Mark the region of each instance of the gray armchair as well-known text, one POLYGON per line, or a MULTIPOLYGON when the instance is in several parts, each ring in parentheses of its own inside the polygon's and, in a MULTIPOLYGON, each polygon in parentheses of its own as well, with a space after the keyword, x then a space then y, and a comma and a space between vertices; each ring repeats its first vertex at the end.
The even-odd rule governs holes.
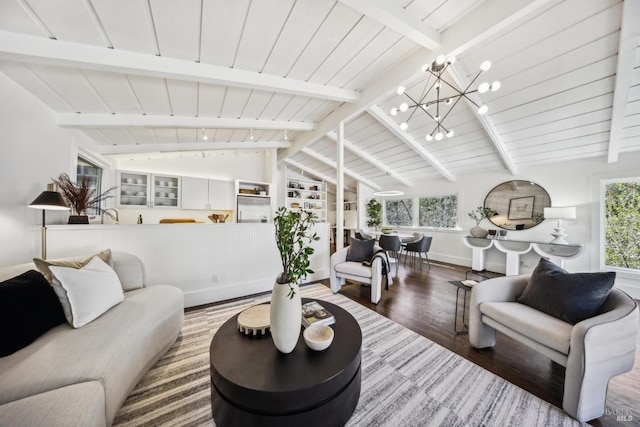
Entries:
POLYGON ((614 376, 630 371, 634 363, 639 322, 639 310, 636 301, 620 290, 613 288, 597 315, 573 325, 517 302, 517 298, 522 294, 529 280, 529 275, 503 277, 487 280, 474 286, 471 297, 469 335, 470 343, 477 348, 494 347, 496 340, 496 330, 544 354, 556 362, 566 367, 563 402, 562 408, 570 415, 583 422, 600 417, 604 412, 608 380, 614 376))

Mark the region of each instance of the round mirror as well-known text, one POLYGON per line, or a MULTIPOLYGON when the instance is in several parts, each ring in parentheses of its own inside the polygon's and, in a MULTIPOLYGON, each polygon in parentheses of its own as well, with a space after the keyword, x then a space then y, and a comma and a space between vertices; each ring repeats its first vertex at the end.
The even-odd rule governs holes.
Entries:
POLYGON ((545 189, 533 182, 521 180, 514 180, 500 184, 491 190, 486 197, 484 203, 484 207, 489 208, 496 212, 489 220, 495 225, 501 228, 511 230, 521 230, 530 228, 535 226, 542 222, 544 209, 551 206, 551 201, 549 196, 545 189))

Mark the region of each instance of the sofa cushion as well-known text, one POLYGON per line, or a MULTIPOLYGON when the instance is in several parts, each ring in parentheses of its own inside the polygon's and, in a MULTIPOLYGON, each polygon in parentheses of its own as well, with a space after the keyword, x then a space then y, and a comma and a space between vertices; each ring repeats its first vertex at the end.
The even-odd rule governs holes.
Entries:
POLYGON ((55 293, 42 274, 34 270, 30 270, 18 276, 0 283, 0 357, 7 356, 28 345, 41 335, 50 329, 65 321, 62 307, 55 293))
POLYGON ((351 239, 346 258, 347 261, 352 261, 357 262, 368 261, 372 258, 374 250, 375 240, 365 240, 351 239))
POLYGON ((570 273, 549 261, 541 258, 521 296, 518 298, 518 302, 524 304, 565 321, 574 324, 594 316, 603 304, 614 284, 616 273, 612 272, 578 273, 570 273))
POLYGON ((121 284, 115 271, 98 257, 94 257, 89 263, 79 269, 56 266, 50 266, 54 281, 54 289, 59 298, 64 310, 66 319, 75 329, 83 326, 100 316, 110 308, 122 301, 124 297, 121 284))
POLYGON ((571 324, 544 313, 538 310, 516 302, 482 302, 479 307, 480 312, 485 315, 513 330, 533 340, 559 352, 564 354, 568 354, 573 326, 571 324))
POLYGON ((41 426, 54 427, 85 426, 98 427, 106 426, 105 411, 105 398, 103 388, 99 381, 90 381, 63 387, 47 392, 38 394, 0 405, 0 426, 25 427, 41 426))
POLYGON ((343 263, 337 264, 335 267, 336 272, 344 274, 366 278, 372 278, 372 271, 371 267, 364 266, 359 262, 348 261, 343 263))
POLYGON ((111 249, 107 249, 82 260, 63 260, 55 261, 45 260, 38 258, 34 258, 33 261, 36 267, 44 276, 49 283, 53 284, 53 277, 50 270, 50 266, 58 266, 79 269, 89 263, 94 257, 98 257, 101 259, 111 267, 113 267, 111 249))

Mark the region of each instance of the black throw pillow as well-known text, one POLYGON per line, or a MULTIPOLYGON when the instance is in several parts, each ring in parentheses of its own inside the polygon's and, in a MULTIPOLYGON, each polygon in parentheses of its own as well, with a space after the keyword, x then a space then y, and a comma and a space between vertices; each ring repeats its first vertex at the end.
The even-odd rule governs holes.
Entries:
POLYGON ((65 322, 64 312, 57 296, 52 287, 42 274, 34 270, 30 270, 20 275, 0 283, 0 357, 7 356, 25 347, 51 328, 65 322))
POLYGON ((346 261, 352 261, 356 262, 369 261, 373 255, 373 251, 375 243, 375 240, 360 240, 352 238, 348 250, 347 254, 346 261))
POLYGON ((567 322, 574 324, 594 316, 601 307, 614 284, 616 272, 574 273, 570 273, 542 257, 539 262, 522 294, 518 299, 519 302, 567 322))

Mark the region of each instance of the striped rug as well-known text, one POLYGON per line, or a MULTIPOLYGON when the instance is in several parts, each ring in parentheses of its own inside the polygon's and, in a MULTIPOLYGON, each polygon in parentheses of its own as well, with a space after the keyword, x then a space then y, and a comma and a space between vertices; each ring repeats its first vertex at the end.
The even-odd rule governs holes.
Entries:
MULTIPOLYGON (((362 389, 359 403, 347 426, 560 426, 577 426, 581 424, 557 408, 448 350, 339 294, 333 295, 325 285, 315 284, 301 287, 301 296, 325 300, 341 306, 352 314, 360 324, 363 333, 362 352, 362 389)), ((115 420, 114 426, 213 426, 210 403, 209 348, 212 337, 220 326, 230 317, 250 306, 270 300, 269 294, 187 312, 182 333, 172 348, 143 378, 122 406, 115 420)))

